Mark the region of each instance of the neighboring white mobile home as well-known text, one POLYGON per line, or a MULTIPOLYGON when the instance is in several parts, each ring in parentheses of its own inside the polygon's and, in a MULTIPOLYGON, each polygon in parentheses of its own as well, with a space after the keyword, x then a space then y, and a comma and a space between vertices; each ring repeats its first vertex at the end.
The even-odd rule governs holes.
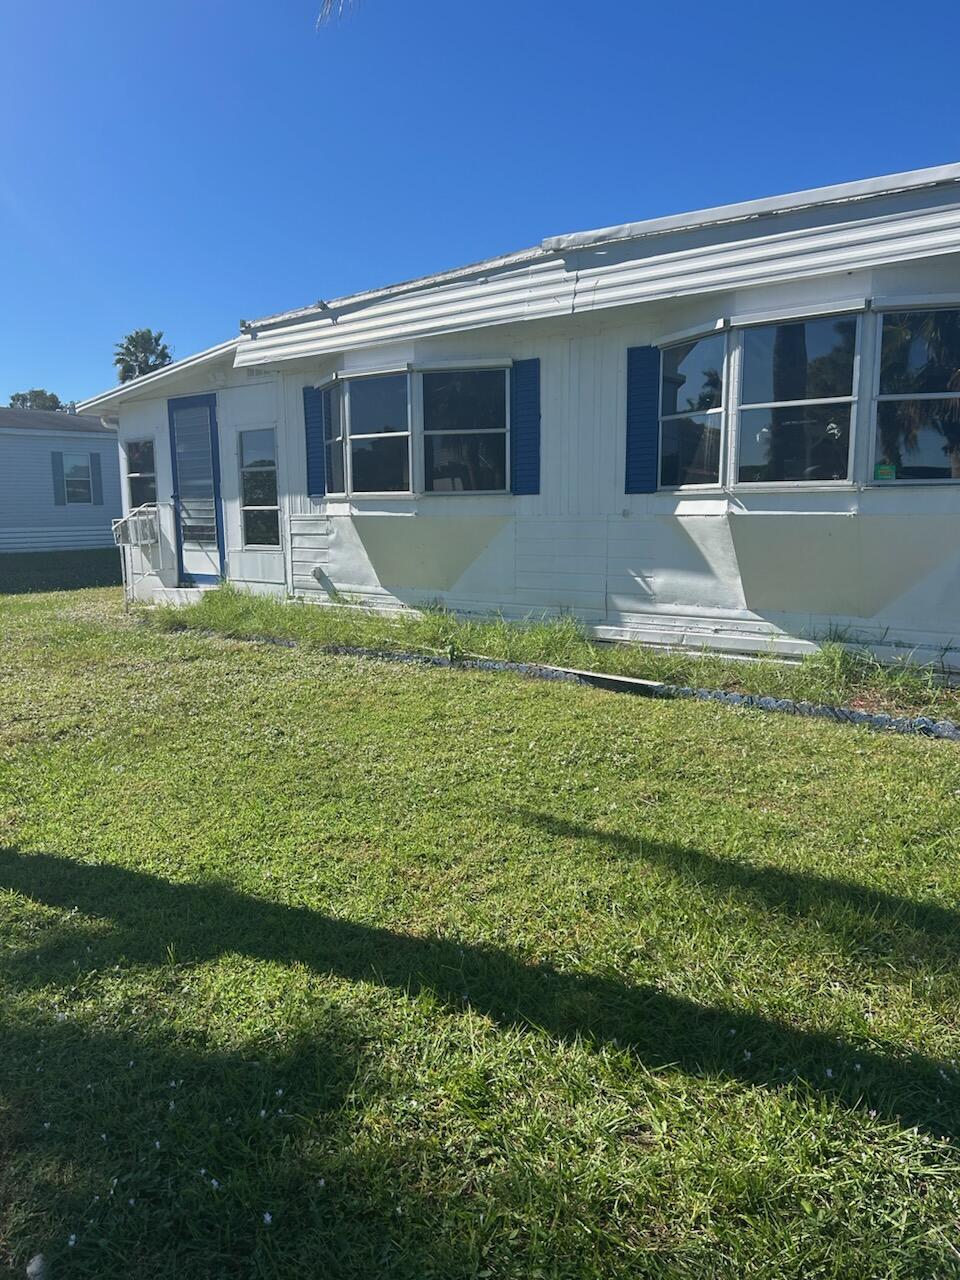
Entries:
POLYGON ((111 522, 122 515, 116 427, 105 426, 99 417, 57 412, 0 408, 0 553, 112 547, 111 522))
POLYGON ((569 609, 604 636, 735 651, 800 652, 828 634, 960 664, 960 164, 545 240, 535 248, 458 270, 244 324, 239 338, 85 402, 83 409, 118 421, 126 510, 146 507, 128 554, 142 598, 182 600, 216 581, 322 602, 338 593, 380 608, 440 601, 459 611, 500 611, 511 618, 569 609))

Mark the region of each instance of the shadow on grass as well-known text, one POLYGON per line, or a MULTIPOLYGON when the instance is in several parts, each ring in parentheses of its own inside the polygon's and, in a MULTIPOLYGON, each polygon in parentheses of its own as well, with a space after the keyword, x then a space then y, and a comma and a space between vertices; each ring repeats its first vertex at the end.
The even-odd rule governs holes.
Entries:
POLYGON ((119 551, 115 548, 84 550, 63 550, 39 552, 0 554, 0 594, 24 594, 121 585, 121 569, 119 551))
POLYGON ((891 961, 910 969, 957 965, 960 960, 960 913, 935 904, 920 902, 851 882, 806 871, 793 871, 774 866, 760 866, 724 858, 695 849, 658 843, 619 832, 602 830, 531 811, 516 810, 517 818, 555 838, 565 838, 599 845, 615 857, 660 867, 674 876, 725 894, 732 894, 764 910, 790 918, 809 918, 820 928, 837 935, 847 956, 891 961))
MULTIPOLYGON (((629 1050, 648 1068, 677 1068, 692 1075, 723 1077, 770 1089, 792 1088, 835 1100, 847 1108, 873 1109, 883 1118, 940 1135, 960 1136, 957 1075, 946 1064, 887 1045, 854 1046, 824 1032, 805 1031, 759 1013, 714 1007, 614 977, 527 963, 503 949, 400 934, 241 894, 221 884, 177 884, 110 865, 77 863, 63 857, 0 850, 0 885, 56 908, 74 908, 113 923, 111 932, 90 932, 90 964, 161 965, 174 954, 180 963, 205 962, 227 952, 278 963, 303 965, 318 973, 376 984, 411 993, 429 991, 451 1012, 472 1008, 499 1024, 545 1034, 556 1039, 612 1043, 629 1050)), ((78 949, 75 935, 67 944, 55 942, 19 953, 7 966, 22 984, 48 980, 51 967, 69 975, 78 949)), ((948 913, 928 917, 931 928, 957 930, 960 920, 948 913)), ((660 857, 676 857, 677 851, 660 850, 660 857)))

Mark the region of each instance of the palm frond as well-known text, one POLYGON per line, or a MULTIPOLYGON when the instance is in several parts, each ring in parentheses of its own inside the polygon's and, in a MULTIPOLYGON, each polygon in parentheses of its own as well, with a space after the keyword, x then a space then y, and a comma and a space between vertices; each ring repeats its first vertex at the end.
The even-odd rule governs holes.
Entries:
POLYGON ((335 18, 342 17, 346 11, 354 6, 357 0, 323 0, 317 21, 318 28, 335 18))

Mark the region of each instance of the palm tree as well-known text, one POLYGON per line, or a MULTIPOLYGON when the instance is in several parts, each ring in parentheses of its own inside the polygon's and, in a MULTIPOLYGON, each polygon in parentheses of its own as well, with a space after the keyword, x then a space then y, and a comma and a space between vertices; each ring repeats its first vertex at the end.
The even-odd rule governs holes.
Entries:
MULTIPOLYGON (((929 312, 905 313, 884 318, 881 364, 881 393, 927 393, 960 392, 960 310, 938 310, 929 312), (926 357, 922 365, 917 366, 918 348, 926 357)), ((881 424, 881 440, 886 458, 900 469, 903 453, 914 453, 919 447, 919 432, 926 426, 938 431, 944 439, 943 451, 950 463, 952 478, 960 478, 960 399, 947 399, 938 402, 906 400, 899 402, 899 413, 881 424)))
POLYGON ((354 4, 354 0, 323 0, 320 11, 317 23, 318 27, 336 16, 342 16, 345 11, 354 4))
POLYGON ((114 363, 118 370, 119 382, 124 383, 171 363, 172 355, 167 345, 162 341, 164 333, 146 328, 136 330, 125 336, 115 349, 114 363))

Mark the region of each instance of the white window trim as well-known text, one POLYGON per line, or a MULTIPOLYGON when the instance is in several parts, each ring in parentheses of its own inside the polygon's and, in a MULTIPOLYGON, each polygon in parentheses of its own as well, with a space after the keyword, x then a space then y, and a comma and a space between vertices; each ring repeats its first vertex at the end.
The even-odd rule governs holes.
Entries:
POLYGON ((240 519, 240 539, 242 549, 273 552, 283 551, 283 536, 280 500, 279 477, 278 433, 275 424, 265 424, 260 426, 247 426, 236 432, 237 473, 239 481, 238 492, 240 519), (277 487, 277 505, 248 505, 244 503, 243 486, 244 473, 248 470, 267 471, 273 469, 277 487), (249 432, 271 430, 274 438, 274 467, 243 467, 242 436, 249 432), (260 511, 277 512, 278 541, 274 543, 247 543, 244 515, 246 511, 260 511))
POLYGON ((93 471, 90 452, 81 450, 63 450, 64 482, 64 505, 93 506, 93 471), (70 499, 69 494, 69 484, 71 479, 67 474, 67 459, 85 457, 87 461, 87 475, 85 479, 88 489, 89 497, 84 500, 70 499))
POLYGON ((405 367, 401 370, 386 371, 382 370, 354 374, 344 371, 339 375, 344 384, 341 405, 341 425, 345 455, 344 472, 347 496, 354 498, 408 498, 414 495, 414 485, 412 448, 413 426, 411 414, 411 377, 409 368, 405 367), (406 391, 407 427, 406 432, 353 433, 350 406, 350 382, 361 377, 401 376, 406 378, 406 391), (353 441, 368 439, 407 439, 407 456, 408 488, 380 491, 376 490, 355 491, 353 484, 353 441))
POLYGON ((880 394, 880 389, 883 319, 885 314, 906 311, 960 310, 960 295, 941 296, 938 300, 936 295, 914 295, 908 299, 892 297, 873 300, 877 318, 874 337, 874 365, 870 400, 871 408, 870 418, 871 428, 867 461, 868 467, 864 488, 887 490, 908 487, 956 487, 960 482, 960 478, 910 478, 882 480, 875 478, 878 452, 879 406, 882 402, 960 399, 960 392, 902 394, 897 393, 880 394))

